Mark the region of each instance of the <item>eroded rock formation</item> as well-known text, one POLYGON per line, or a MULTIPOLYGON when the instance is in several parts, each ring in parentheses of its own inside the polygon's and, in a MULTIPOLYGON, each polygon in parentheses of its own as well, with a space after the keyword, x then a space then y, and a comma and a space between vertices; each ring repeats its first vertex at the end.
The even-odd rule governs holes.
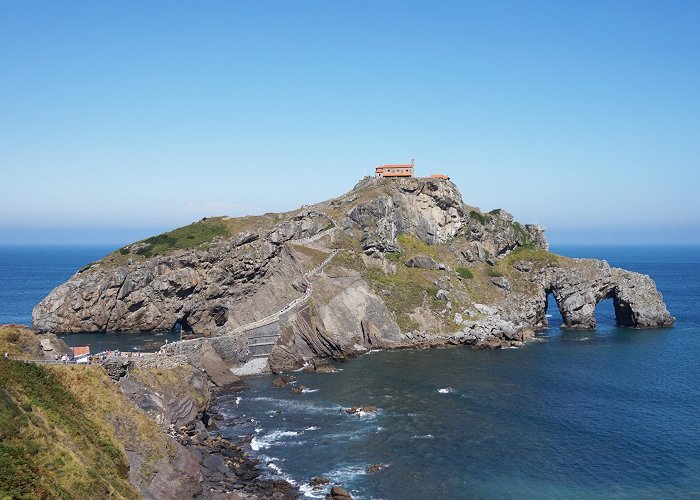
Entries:
POLYGON ((595 328, 595 303, 612 298, 619 326, 642 328, 671 326, 674 322, 650 277, 611 267, 605 262, 589 259, 571 259, 550 254, 540 226, 519 224, 503 209, 485 213, 464 203, 454 183, 437 179, 366 179, 344 196, 287 214, 267 216, 264 224, 240 226, 236 221, 230 233, 190 248, 175 248, 150 257, 155 242, 169 241, 170 235, 130 245, 79 273, 52 292, 34 310, 34 327, 40 331, 168 330, 176 326, 199 338, 168 347, 168 352, 185 356, 194 366, 216 365, 223 385, 227 368, 252 363, 252 369, 268 366, 277 371, 293 369, 323 358, 342 359, 373 349, 452 344, 465 344, 489 348, 521 345, 547 324, 546 311, 548 296, 555 298, 566 328, 595 328))

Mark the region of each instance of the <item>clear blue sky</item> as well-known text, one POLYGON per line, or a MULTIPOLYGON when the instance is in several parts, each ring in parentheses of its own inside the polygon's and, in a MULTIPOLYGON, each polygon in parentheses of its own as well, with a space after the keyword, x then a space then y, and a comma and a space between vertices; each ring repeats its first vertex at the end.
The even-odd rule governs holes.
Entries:
POLYGON ((410 2, 265 1, 177 2, 0 1, 0 242, 41 241, 87 241, 124 243, 210 215, 237 215, 286 210, 341 194, 378 164, 416 159, 417 173, 447 172, 459 186, 467 202, 487 210, 502 206, 522 221, 547 225, 552 242, 700 242, 700 1, 410 2))

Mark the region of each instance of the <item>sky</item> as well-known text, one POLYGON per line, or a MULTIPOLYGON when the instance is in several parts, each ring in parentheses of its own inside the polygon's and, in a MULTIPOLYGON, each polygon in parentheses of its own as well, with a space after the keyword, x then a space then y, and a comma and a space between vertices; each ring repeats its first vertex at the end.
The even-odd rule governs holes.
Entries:
POLYGON ((379 164, 407 162, 414 157, 417 175, 448 174, 471 206, 507 209, 521 222, 544 224, 551 243, 700 243, 700 1, 622 1, 305 1, 20 1, 0 0, 0 243, 126 243, 212 215, 245 215, 288 210, 345 193, 379 164))

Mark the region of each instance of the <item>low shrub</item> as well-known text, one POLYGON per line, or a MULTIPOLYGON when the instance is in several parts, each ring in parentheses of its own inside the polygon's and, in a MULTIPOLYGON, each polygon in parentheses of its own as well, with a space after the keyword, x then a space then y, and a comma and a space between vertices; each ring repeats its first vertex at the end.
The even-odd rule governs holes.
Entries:
POLYGON ((457 274, 462 278, 465 279, 470 279, 474 277, 472 271, 467 268, 463 267, 460 267, 456 269, 457 274))

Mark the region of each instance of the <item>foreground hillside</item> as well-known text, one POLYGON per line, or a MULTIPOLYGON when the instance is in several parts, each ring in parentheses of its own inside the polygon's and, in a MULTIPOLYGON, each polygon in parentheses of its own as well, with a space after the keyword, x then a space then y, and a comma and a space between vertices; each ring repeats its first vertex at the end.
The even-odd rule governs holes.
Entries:
MULTIPOLYGON (((130 475, 149 479, 154 473, 153 464, 175 451, 156 424, 123 397, 103 369, 97 366, 44 366, 4 358, 0 358, 0 498, 137 498, 141 496, 130 482, 130 475), (145 459, 142 467, 131 470, 125 449, 137 450, 145 459)), ((33 332, 21 327, 2 326, 0 330, 0 345, 5 351, 29 358, 36 357, 26 347, 36 350, 38 343, 33 332)))
MULTIPOLYGON (((99 365, 41 364, 39 337, 27 328, 13 325, 0 325, 0 348, 13 357, 0 357, 0 498, 144 498, 148 499, 181 498, 220 499, 297 498, 297 491, 287 482, 262 477, 255 458, 249 456, 242 445, 222 438, 216 434, 215 417, 207 413, 212 388, 206 374, 188 364, 181 357, 155 358, 108 358, 99 365)), ((242 387, 229 384, 231 390, 242 387)))
POLYGON ((608 266, 604 261, 573 259, 548 253, 542 227, 519 223, 501 208, 486 213, 464 203, 456 185, 445 179, 365 179, 343 196, 288 213, 239 218, 213 217, 127 246, 84 269, 45 298, 33 311, 34 327, 40 331, 153 331, 180 328, 197 339, 170 346, 168 352, 185 354, 194 365, 201 365, 204 351, 236 367, 253 363, 252 369, 287 370, 325 358, 341 359, 374 348, 396 348, 451 344, 464 344, 491 348, 520 345, 546 324, 547 298, 555 299, 567 328, 595 328, 595 303, 612 298, 620 326, 655 327, 674 324, 651 278, 608 266))

